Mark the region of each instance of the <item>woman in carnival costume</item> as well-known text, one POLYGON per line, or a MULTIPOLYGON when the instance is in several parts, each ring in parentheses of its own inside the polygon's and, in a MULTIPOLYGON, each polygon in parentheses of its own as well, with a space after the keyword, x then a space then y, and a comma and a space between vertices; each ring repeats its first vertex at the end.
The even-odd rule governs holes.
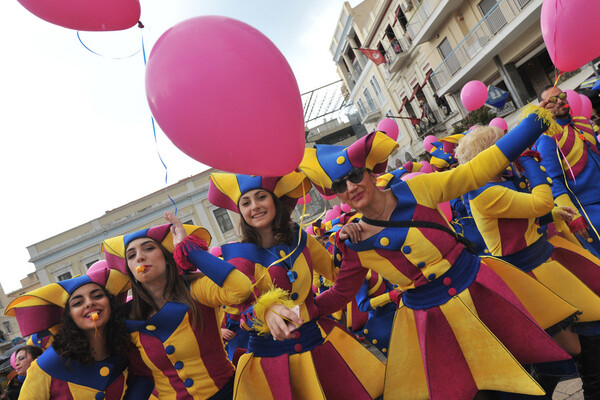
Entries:
POLYGON ((375 173, 383 172, 388 155, 399 145, 378 131, 370 134, 346 148, 341 146, 319 145, 307 150, 300 166, 319 190, 327 194, 337 193, 341 200, 363 214, 359 223, 348 224, 340 231, 337 243, 343 253, 342 264, 335 286, 317 298, 317 304, 325 314, 333 309, 327 306, 356 295, 370 267, 404 291, 394 322, 387 362, 384 399, 406 399, 461 400, 487 396, 486 390, 543 396, 543 390, 521 365, 571 359, 543 330, 573 316, 578 311, 542 285, 513 266, 497 259, 482 260, 465 248, 451 229, 437 205, 483 185, 500 172, 550 125, 533 113, 494 146, 479 155, 469 163, 446 172, 420 175, 382 191, 377 188, 375 173))
POLYGON ((234 368, 224 350, 220 332, 219 310, 222 305, 237 304, 245 300, 251 293, 251 285, 249 279, 230 265, 206 251, 211 239, 210 234, 202 227, 182 224, 177 217, 167 211, 164 218, 170 223, 153 227, 105 240, 103 246, 108 265, 127 274, 132 281, 132 299, 128 304, 126 326, 139 353, 137 357, 131 356, 132 365, 140 374, 153 377, 160 400, 178 399, 230 399, 232 395, 234 368))
POLYGON ((10 303, 6 311, 7 315, 16 316, 23 335, 39 332, 63 322, 50 347, 30 365, 19 399, 27 400, 62 399, 146 399, 150 396, 153 386, 150 380, 134 376, 130 373, 126 356, 130 343, 129 336, 122 321, 116 317, 117 297, 121 299, 129 288, 129 279, 120 272, 101 267, 89 274, 50 284, 25 294, 10 303))
MULTIPOLYGON (((585 336, 594 336, 600 334, 600 260, 584 249, 558 236, 548 240, 544 223, 552 222, 553 216, 570 222, 577 211, 568 207, 555 207, 550 185, 552 181, 539 163, 539 153, 526 151, 517 161, 530 185, 502 176, 493 177, 490 182, 468 194, 469 201, 474 219, 492 255, 511 263, 535 278, 563 298, 575 306, 582 312, 574 326, 574 331, 585 336)), ((479 127, 458 144, 457 157, 461 163, 466 163, 482 151, 493 145, 504 134, 500 129, 491 127, 479 127)), ((576 335, 568 328, 553 333, 557 341, 575 355, 579 352, 579 342, 576 335)))
MULTIPOLYGON (((239 305, 242 327, 251 331, 247 354, 241 357, 237 367, 235 389, 235 399, 334 399, 338 398, 369 399, 378 397, 382 394, 384 365, 339 326, 333 326, 326 338, 319 328, 320 324, 336 325, 330 320, 317 321, 318 315, 323 315, 316 306, 312 283, 313 269, 331 281, 335 280, 335 270, 331 256, 317 240, 292 223, 290 214, 296 202, 311 187, 308 179, 298 171, 281 177, 267 177, 212 173, 209 190, 209 200, 215 205, 241 214, 240 225, 242 243, 225 244, 222 249, 224 259, 246 274, 254 284, 254 297, 239 305)), ((345 306, 348 300, 336 304, 336 311, 345 306)))
POLYGON ((36 359, 43 353, 43 348, 29 344, 16 350, 11 357, 10 362, 17 374, 16 380, 18 384, 11 385, 9 389, 7 386, 7 398, 10 400, 14 400, 18 399, 22 385, 27 375, 27 372, 32 362, 36 359))

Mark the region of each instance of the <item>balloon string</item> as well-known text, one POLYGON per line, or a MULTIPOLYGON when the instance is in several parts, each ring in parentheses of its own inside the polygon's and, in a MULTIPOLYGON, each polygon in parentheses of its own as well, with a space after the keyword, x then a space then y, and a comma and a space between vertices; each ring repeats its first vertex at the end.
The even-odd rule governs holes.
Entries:
MULTIPOLYGON (((165 170, 165 187, 168 186, 168 168, 163 159, 160 153, 157 138, 156 130, 155 121, 151 114, 151 119, 154 138, 155 143, 158 157, 163 166, 165 170)), ((170 195, 169 195, 167 187, 166 187, 165 192, 167 196, 172 203, 175 208, 174 215, 177 216, 178 208, 176 203, 170 195)), ((144 63, 145 67, 147 65, 147 61, 144 41, 143 34, 142 36, 142 51, 144 63)))
MULTIPOLYGON (((139 49, 133 53, 127 56, 121 57, 109 57, 99 53, 89 48, 83 41, 80 35, 80 31, 77 31, 77 37, 82 46, 90 52, 98 56, 115 60, 119 60, 131 58, 132 57, 139 53, 142 49, 139 49)), ((142 21, 138 21, 138 27, 140 28, 144 28, 144 25, 140 22, 142 21)))

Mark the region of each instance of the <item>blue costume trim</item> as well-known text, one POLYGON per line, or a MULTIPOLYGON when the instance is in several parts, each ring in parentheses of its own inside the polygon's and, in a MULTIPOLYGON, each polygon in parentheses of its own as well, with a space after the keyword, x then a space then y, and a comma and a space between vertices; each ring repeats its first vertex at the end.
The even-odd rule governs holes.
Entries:
POLYGON ((453 296, 448 293, 450 288, 454 288, 457 295, 468 288, 474 281, 479 270, 481 259, 466 249, 464 249, 448 271, 434 280, 424 285, 405 291, 402 296, 403 302, 406 307, 415 310, 420 310, 438 306, 447 303, 453 296), (445 278, 450 278, 450 287, 444 283, 445 278))
POLYGON ((127 367, 127 361, 125 356, 120 355, 116 356, 112 356, 103 361, 98 361, 91 365, 86 365, 74 360, 68 360, 60 356, 51 345, 37 360, 38 366, 45 372, 52 377, 60 380, 91 388, 99 391, 103 391, 111 384, 120 377, 127 367), (111 372, 106 376, 102 376, 99 370, 105 367, 111 372))
POLYGON ((545 231, 538 240, 529 246, 515 253, 497 257, 515 266, 525 272, 529 272, 548 260, 554 251, 554 247, 547 240, 546 232, 545 231))
POLYGON ((130 242, 136 239, 143 238, 147 237, 147 233, 150 228, 146 228, 126 235, 125 234, 123 239, 124 243, 124 247, 126 248, 130 242))
POLYGON ((524 119, 514 128, 504 136, 497 141, 496 145, 509 160, 515 160, 521 154, 523 149, 531 146, 541 133, 542 134, 549 126, 535 114, 530 114, 524 119))
POLYGON ((292 335, 299 335, 299 338, 292 338, 281 341, 274 341, 271 335, 261 336, 252 331, 248 344, 248 352, 253 354, 257 357, 276 357, 285 354, 289 355, 306 352, 311 350, 323 343, 321 332, 315 320, 311 320, 300 326, 292 335))
POLYGON ((233 265, 216 257, 204 250, 196 246, 190 246, 188 250, 187 259, 197 268, 215 283, 221 287, 222 287, 226 279, 235 268, 233 265))
POLYGON ((174 332, 180 325, 189 309, 187 305, 175 302, 167 302, 156 314, 146 321, 132 320, 125 320, 126 327, 130 333, 136 332, 138 331, 148 335, 155 336, 164 343, 174 332), (156 328, 152 330, 147 329, 148 326, 156 328))
POLYGON ((540 169, 540 164, 531 157, 520 157, 519 162, 523 167, 525 171, 525 174, 530 184, 530 188, 532 189, 537 186, 544 184, 549 185, 548 177, 546 173, 540 169))

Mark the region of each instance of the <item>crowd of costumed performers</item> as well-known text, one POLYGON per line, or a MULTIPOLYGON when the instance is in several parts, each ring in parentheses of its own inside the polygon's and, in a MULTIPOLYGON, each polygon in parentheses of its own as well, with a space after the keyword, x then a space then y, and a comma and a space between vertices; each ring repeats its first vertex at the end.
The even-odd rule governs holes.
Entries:
POLYGON ((585 399, 600 399, 600 261, 597 257, 600 196, 592 186, 600 161, 591 123, 564 112, 568 101, 556 87, 543 90, 540 106, 527 106, 519 123, 510 131, 478 125, 463 133, 442 138, 428 137, 424 143, 430 161, 408 162, 398 169, 386 171, 388 159, 399 145, 381 131, 372 132, 348 146, 318 145, 307 149, 298 170, 283 176, 273 177, 212 173, 207 198, 214 205, 239 214, 239 241, 210 248, 211 234, 201 226, 185 225, 171 212, 165 213, 166 223, 133 232, 119 232, 100 244, 106 258, 90 267, 88 273, 25 293, 10 303, 5 314, 16 317, 23 335, 31 336, 29 345, 14 354, 21 399, 213 399, 402 399, 413 400, 550 399, 559 379, 581 375, 585 399), (292 220, 295 207, 313 186, 325 197, 336 195, 341 204, 311 219, 307 226, 292 220))

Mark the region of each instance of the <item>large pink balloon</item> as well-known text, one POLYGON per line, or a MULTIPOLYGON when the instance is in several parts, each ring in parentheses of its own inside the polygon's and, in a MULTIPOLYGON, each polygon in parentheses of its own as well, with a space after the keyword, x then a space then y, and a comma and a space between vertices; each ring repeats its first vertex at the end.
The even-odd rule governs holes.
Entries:
POLYGON ((393 140, 397 140, 399 133, 399 129, 398 125, 395 120, 390 118, 386 118, 386 119, 381 120, 377 126, 377 130, 383 132, 393 140))
POLYGON ((463 104, 467 111, 473 111, 482 107, 485 103, 488 97, 488 93, 486 85, 480 81, 474 80, 466 83, 463 87, 461 91, 461 100, 463 104))
POLYGON ((347 213, 351 211, 352 209, 348 204, 344 203, 343 202, 340 206, 340 208, 343 213, 347 213))
POLYGON ((298 203, 300 205, 302 205, 307 204, 311 202, 311 197, 309 193, 306 193, 304 197, 299 198, 298 203))
POLYGON ((562 71, 574 71, 600 55, 600 36, 597 31, 598 19, 600 15, 600 0, 544 0, 540 16, 541 29, 544 41, 549 54, 556 68, 562 71))
POLYGON ((579 94, 572 90, 567 90, 563 91, 565 92, 567 96, 567 100, 569 103, 571 114, 573 116, 577 116, 581 115, 582 104, 580 95, 579 94))
POLYGON ((490 121, 489 126, 496 127, 502 130, 503 131, 507 131, 508 129, 507 121, 500 117, 496 117, 490 121))
POLYGON ((581 94, 579 94, 581 101, 582 106, 581 107, 581 113, 580 115, 588 119, 591 119, 592 114, 593 110, 592 103, 589 97, 585 95, 581 94))
POLYGON ((303 108, 297 83, 291 69, 283 56, 271 41, 259 31, 242 22, 222 16, 201 16, 184 21, 167 30, 154 45, 148 61, 146 75, 146 92, 152 113, 163 131, 180 150, 198 161, 218 169, 236 173, 269 176, 279 176, 293 171, 300 164, 304 151, 304 131, 303 108))
POLYGON ((139 21, 141 12, 139 0, 25 0, 18 0, 25 8, 38 17, 48 22, 68 28, 83 31, 110 31, 127 29, 133 26, 139 21))
POLYGON ((426 151, 429 152, 433 146, 433 143, 439 140, 438 139, 436 136, 432 135, 427 135, 423 140, 423 144, 426 151))

